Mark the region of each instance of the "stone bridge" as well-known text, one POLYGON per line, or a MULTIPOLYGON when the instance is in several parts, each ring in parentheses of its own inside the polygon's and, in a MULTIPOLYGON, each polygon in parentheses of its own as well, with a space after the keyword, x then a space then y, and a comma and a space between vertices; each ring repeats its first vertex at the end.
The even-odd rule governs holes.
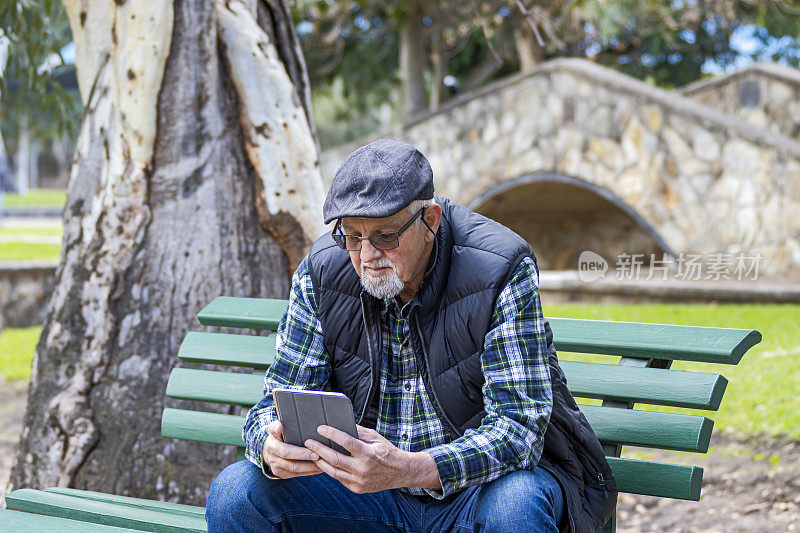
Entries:
MULTIPOLYGON (((356 142, 330 149, 322 154, 322 174, 329 181, 342 160, 352 149, 382 135, 412 142, 428 157, 434 171, 437 194, 445 195, 512 228, 531 243, 543 269, 575 269, 581 250, 595 250, 613 263, 618 253, 669 254, 701 254, 705 263, 717 255, 759 257, 759 277, 800 278, 800 143, 781 131, 753 124, 735 113, 703 104, 684 94, 662 90, 593 63, 578 59, 559 59, 456 98, 438 110, 356 142)), ((696 91, 702 94, 721 89, 721 84, 696 91)))

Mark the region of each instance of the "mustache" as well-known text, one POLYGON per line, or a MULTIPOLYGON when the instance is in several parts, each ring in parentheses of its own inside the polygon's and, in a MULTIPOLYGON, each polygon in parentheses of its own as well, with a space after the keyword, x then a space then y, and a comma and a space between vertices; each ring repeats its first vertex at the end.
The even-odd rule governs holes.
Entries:
POLYGON ((384 258, 379 258, 369 262, 361 261, 361 268, 362 272, 365 267, 374 268, 389 267, 396 271, 395 266, 393 262, 387 258, 383 257, 384 258))

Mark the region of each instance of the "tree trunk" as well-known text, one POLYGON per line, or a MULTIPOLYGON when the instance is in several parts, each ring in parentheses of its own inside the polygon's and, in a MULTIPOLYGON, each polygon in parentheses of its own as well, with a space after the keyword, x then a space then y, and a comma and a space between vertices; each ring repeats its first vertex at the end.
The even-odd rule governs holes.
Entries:
POLYGON ((417 4, 413 3, 409 8, 408 15, 401 25, 399 33, 400 43, 400 72, 402 84, 404 107, 404 117, 409 118, 427 109, 427 99, 424 76, 425 58, 425 34, 421 12, 417 4))
POLYGON ((514 35, 521 71, 531 70, 543 62, 544 58, 544 49, 539 43, 527 20, 523 17, 519 24, 518 28, 514 31, 514 35))
MULTIPOLYGON (((203 505, 210 481, 233 456, 233 451, 219 446, 161 438, 159 427, 166 383, 181 341, 188 329, 197 329, 196 312, 216 296, 287 297, 290 268, 323 230, 321 223, 322 185, 315 142, 304 105, 307 87, 304 62, 295 46, 273 41, 290 35, 288 12, 281 0, 264 2, 177 0, 170 2, 69 0, 65 2, 77 48, 78 78, 85 109, 65 210, 62 259, 35 359, 23 434, 11 479, 12 487, 66 486, 203 505), (259 29, 259 8, 273 13, 271 28, 259 29), (290 69, 275 47, 292 56, 290 69)), ((240 409, 220 407, 219 412, 238 413, 240 409)))
POLYGON ((24 118, 20 120, 19 131, 17 142, 17 149, 15 158, 16 162, 16 192, 20 194, 27 194, 29 187, 31 155, 31 146, 30 131, 26 121, 24 118))
MULTIPOLYGON (((15 189, 14 180, 6 152, 4 140, 0 131, 0 216, 2 216, 2 194, 5 192, 10 192, 15 189)), ((0 30, 0 78, 3 77, 8 56, 8 51, 10 44, 8 39, 4 39, 4 34, 0 30)), ((2 326, 0 323, 0 330, 2 326)))
POLYGON ((497 58, 494 54, 488 54, 478 65, 472 68, 467 78, 464 82, 462 88, 463 91, 469 91, 474 89, 481 85, 497 73, 503 65, 503 62, 497 58))
POLYGON ((432 71, 430 109, 434 110, 446 101, 447 97, 446 89, 444 85, 444 78, 447 67, 447 58, 444 50, 441 27, 437 27, 435 31, 432 35, 432 51, 431 55, 432 71))
MULTIPOLYGON (((0 131, 0 196, 4 192, 12 192, 15 187, 11 169, 6 154, 4 140, 0 131)), ((0 200, 0 216, 2 213, 2 203, 0 200)))
POLYGON ((39 189, 39 157, 41 149, 41 146, 38 140, 33 140, 30 145, 28 176, 28 189, 39 189))

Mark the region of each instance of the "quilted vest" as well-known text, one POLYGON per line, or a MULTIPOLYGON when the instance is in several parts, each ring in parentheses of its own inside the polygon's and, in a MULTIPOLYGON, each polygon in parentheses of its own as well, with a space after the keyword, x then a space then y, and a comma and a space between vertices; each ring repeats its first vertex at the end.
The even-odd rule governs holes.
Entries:
MULTIPOLYGON (((425 279, 410 303, 409 321, 412 345, 424 365, 420 365, 426 391, 440 419, 455 439, 467 429, 479 427, 485 414, 481 389, 484 382, 480 360, 495 301, 525 256, 536 260, 528 243, 505 227, 444 198, 436 197, 443 213, 425 279)), ((344 393, 351 399, 359 424, 369 419, 379 384, 379 366, 382 345, 381 310, 382 302, 363 291, 348 253, 338 248, 328 232, 314 243, 308 258, 309 269, 318 302, 325 347, 332 360, 331 389, 344 393)), ((554 405, 545 439, 544 453, 539 464, 557 478, 564 489, 567 514, 566 531, 595 531, 608 519, 616 504, 616 485, 597 438, 566 387, 566 381, 558 363, 549 323, 545 321, 554 405)))

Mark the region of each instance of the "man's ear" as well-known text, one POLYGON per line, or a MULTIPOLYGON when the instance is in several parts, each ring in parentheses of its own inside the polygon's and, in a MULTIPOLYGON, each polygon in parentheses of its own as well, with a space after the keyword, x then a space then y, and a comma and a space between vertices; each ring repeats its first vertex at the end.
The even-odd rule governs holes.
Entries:
POLYGON ((423 214, 425 220, 433 231, 433 233, 426 230, 426 240, 432 241, 435 235, 434 235, 438 230, 442 216, 442 207, 436 203, 431 204, 423 214))

